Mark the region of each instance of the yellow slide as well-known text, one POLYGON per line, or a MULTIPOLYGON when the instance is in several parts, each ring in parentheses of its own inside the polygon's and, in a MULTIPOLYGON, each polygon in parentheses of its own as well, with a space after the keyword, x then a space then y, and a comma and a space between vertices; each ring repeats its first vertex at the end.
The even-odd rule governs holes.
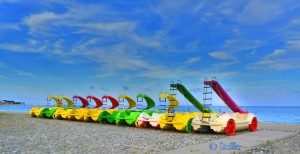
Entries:
POLYGON ((71 114, 68 112, 72 112, 70 108, 74 105, 74 102, 72 100, 65 96, 61 95, 57 97, 59 98, 57 99, 61 100, 64 99, 67 103, 67 104, 66 108, 61 108, 57 109, 53 116, 53 118, 57 119, 58 118, 68 119, 68 115, 71 114))
POLYGON ((126 95, 121 95, 123 94, 119 95, 119 97, 117 98, 122 99, 126 99, 129 105, 126 109, 125 107, 125 110, 134 108, 136 106, 136 102, 130 97, 126 95))
POLYGON ((187 113, 183 112, 179 112, 175 113, 175 108, 178 107, 179 103, 178 101, 173 95, 169 94, 162 93, 159 97, 168 99, 170 104, 168 108, 166 108, 167 113, 162 115, 159 120, 159 124, 161 129, 172 129, 172 127, 176 128, 176 130, 190 132, 192 128, 190 122, 191 124, 192 119, 200 112, 191 112, 187 113))
MULTIPOLYGON (((30 116, 35 117, 41 117, 41 112, 46 108, 42 108, 32 107, 34 108, 30 109, 29 114, 30 112, 30 116)), ((51 95, 47 96, 47 101, 51 101, 49 100, 51 99, 55 100, 56 104, 54 107, 54 108, 50 108, 47 110, 51 110, 53 109, 57 107, 61 107, 63 105, 61 101, 57 98, 54 96, 51 95)))

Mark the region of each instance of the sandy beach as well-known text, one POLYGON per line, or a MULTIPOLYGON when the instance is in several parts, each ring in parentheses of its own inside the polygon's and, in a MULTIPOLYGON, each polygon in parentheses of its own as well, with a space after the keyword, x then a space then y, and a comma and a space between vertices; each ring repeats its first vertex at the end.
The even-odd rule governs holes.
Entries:
MULTIPOLYGON (((227 137, 223 134, 209 133, 202 134, 196 133, 190 134, 181 132, 140 128, 125 126, 106 125, 97 123, 90 123, 77 121, 59 120, 37 118, 33 118, 24 113, 18 113, 0 112, 0 153, 161 153, 176 149, 179 149, 188 146, 208 142, 227 137)), ((300 125, 272 124, 260 123, 259 130, 268 130, 291 131, 299 132, 297 135, 287 138, 275 141, 270 141, 264 144, 252 148, 244 153, 296 153, 300 151, 300 138, 299 134, 300 129, 300 125)), ((248 131, 236 133, 236 136, 245 133, 251 133, 248 131)))

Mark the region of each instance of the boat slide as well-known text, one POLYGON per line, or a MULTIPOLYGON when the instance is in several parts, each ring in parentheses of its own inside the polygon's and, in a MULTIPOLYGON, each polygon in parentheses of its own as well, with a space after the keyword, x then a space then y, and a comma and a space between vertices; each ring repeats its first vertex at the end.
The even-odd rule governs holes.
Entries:
POLYGON ((48 109, 44 108, 40 108, 34 107, 29 111, 30 115, 30 116, 35 117, 41 117, 41 113, 43 110, 47 111, 45 110, 49 110, 60 107, 64 104, 59 100, 59 99, 53 96, 47 96, 47 101, 50 101, 51 99, 55 100, 56 104, 53 108, 46 108, 48 109))
MULTIPOLYGON (((184 131, 191 132, 191 126, 190 128, 191 119, 195 117, 195 116, 200 113, 196 112, 187 112, 189 113, 183 112, 176 112, 178 113, 172 112, 174 113, 168 113, 162 114, 162 115, 159 119, 158 123, 159 123, 161 129, 172 129, 173 127, 177 130, 180 131, 184 131)), ((174 110, 179 104, 177 99, 171 94, 162 94, 161 93, 160 98, 166 98, 169 100, 170 104, 169 108, 166 109, 167 111, 174 110)))
POLYGON ((174 88, 178 90, 190 103, 194 105, 194 107, 198 109, 199 111, 207 113, 212 112, 211 110, 200 103, 201 102, 197 100, 185 87, 185 86, 180 83, 173 83, 169 86, 172 88, 174 88))
MULTIPOLYGON (((158 112, 153 112, 152 115, 148 113, 143 113, 138 119, 138 123, 140 127, 143 127, 143 123, 145 128, 145 126, 148 126, 147 123, 149 123, 149 126, 153 127, 154 128, 160 128, 160 124, 159 121, 164 114, 165 116, 165 113, 161 111, 156 111, 158 112)), ((169 105, 167 106, 162 106, 167 108, 163 108, 164 111, 167 111, 169 109, 173 109, 177 107, 178 106, 178 102, 176 98, 169 94, 165 93, 160 93, 159 95, 159 99, 160 101, 163 100, 162 102, 166 102, 168 98, 169 102, 169 105)))
POLYGON ((102 102, 107 102, 108 99, 112 104, 112 106, 106 110, 97 110, 91 114, 91 119, 94 121, 98 122, 107 123, 105 122, 114 123, 115 121, 114 116, 119 112, 118 110, 114 110, 115 108, 119 106, 119 104, 118 100, 113 97, 108 95, 104 95, 103 97, 102 95, 102 102))
MULTIPOLYGON (((170 129, 174 126, 171 124, 175 116, 175 112, 168 113, 168 111, 173 111, 178 107, 179 103, 177 99, 171 94, 165 93, 160 93, 159 98, 160 100, 168 100, 169 104, 170 105, 166 108, 164 108, 164 111, 167 113, 164 113, 157 115, 158 116, 153 118, 158 118, 158 119, 151 119, 150 125, 151 123, 151 125, 157 120, 158 124, 159 125, 161 129, 170 129)), ((161 101, 163 102, 165 101, 161 101)))
POLYGON ((56 111, 52 112, 49 111, 49 115, 52 114, 53 118, 56 119, 62 119, 60 118, 67 119, 68 117, 68 109, 72 109, 74 105, 74 102, 69 98, 65 96, 61 95, 57 97, 60 100, 65 100, 67 102, 67 106, 64 108, 58 108, 56 111))
MULTIPOLYGON (((177 90, 192 104, 200 111, 198 112, 179 112, 175 113, 175 112, 170 114, 170 113, 165 114, 161 117, 159 121, 160 127, 162 129, 170 129, 173 127, 180 131, 193 132, 191 124, 193 119, 196 115, 200 114, 203 112, 212 112, 211 110, 203 106, 181 83, 176 83, 172 82, 170 85, 170 88, 171 92, 176 93, 175 91, 177 90)), ((174 95, 169 95, 172 96, 174 95)), ((170 102, 170 97, 169 100, 170 102)))
POLYGON ((79 109, 77 108, 72 108, 68 109, 61 113, 62 118, 71 120, 75 120, 79 118, 81 115, 81 119, 79 120, 83 120, 82 117, 84 111, 85 113, 86 108, 89 104, 87 100, 84 98, 80 96, 76 95, 74 96, 73 97, 73 102, 77 102, 78 98, 81 101, 82 105, 79 109))
POLYGON ((141 103, 144 99, 146 101, 147 105, 144 109, 143 107, 141 114, 137 117, 135 124, 138 127, 149 127, 147 126, 157 127, 155 128, 159 127, 158 121, 160 117, 163 113, 164 112, 158 111, 150 111, 148 110, 152 108, 156 105, 155 104, 154 100, 150 97, 148 95, 139 93, 137 96, 137 100, 140 100, 141 103), (152 122, 152 124, 149 123, 152 122))
POLYGON ((223 101, 233 112, 234 113, 222 113, 219 115, 202 115, 200 114, 195 117, 192 122, 192 126, 194 130, 198 130, 198 131, 211 129, 216 132, 219 133, 224 133, 229 136, 233 136, 234 135, 236 131, 241 131, 249 129, 251 131, 256 131, 258 126, 258 122, 256 116, 253 114, 245 111, 240 108, 232 99, 226 92, 215 78, 212 79, 214 80, 209 81, 205 80, 204 83, 205 87, 210 88, 212 88, 214 91, 223 101))
MULTIPOLYGON (((187 119, 190 118, 187 122, 186 129, 187 132, 191 132, 194 131, 192 125, 192 121, 193 121, 195 117, 199 117, 199 115, 210 116, 215 116, 218 114, 216 113, 207 107, 205 106, 199 101, 187 90, 183 84, 179 83, 173 83, 169 86, 172 88, 174 88, 178 90, 190 103, 194 105, 194 107, 198 109, 201 112, 195 112, 189 113, 190 115, 186 117, 185 121, 184 121, 185 123, 187 119)), ((179 129, 184 130, 183 125, 179 126, 178 125, 179 129)), ((179 117, 175 119, 184 119, 179 117)))
POLYGON ((131 110, 132 108, 136 107, 136 103, 135 100, 130 97, 126 95, 119 95, 118 99, 120 103, 121 102, 124 102, 125 99, 128 103, 128 107, 124 109, 126 110, 120 111, 113 117, 111 118, 115 118, 115 123, 118 125, 127 124, 131 125, 135 124, 136 119, 137 117, 140 113, 139 111, 131 110))
POLYGON ((99 112, 97 111, 102 109, 97 109, 103 105, 103 103, 100 99, 95 96, 90 95, 85 98, 89 101, 87 102, 91 102, 92 100, 96 103, 96 107, 95 105, 92 109, 88 108, 82 112, 79 112, 75 117, 77 120, 90 121, 91 117, 91 114, 95 112, 99 112))
POLYGON ((145 100, 147 104, 147 106, 141 110, 148 110, 154 107, 155 105, 155 103, 153 99, 147 95, 145 94, 139 93, 136 97, 139 102, 139 100, 140 98, 142 103, 144 99, 145 100))
POLYGON ((51 108, 44 108, 41 112, 41 117, 46 118, 53 118, 54 113, 58 110, 62 109, 63 102, 57 97, 53 96, 48 96, 47 99, 49 100, 53 99, 56 103, 55 107, 51 108))

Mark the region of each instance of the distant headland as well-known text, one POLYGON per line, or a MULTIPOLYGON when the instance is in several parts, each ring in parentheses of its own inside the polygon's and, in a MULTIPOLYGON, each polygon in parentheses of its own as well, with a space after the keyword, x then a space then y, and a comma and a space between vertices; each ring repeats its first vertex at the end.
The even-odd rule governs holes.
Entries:
POLYGON ((0 100, 0 105, 25 105, 25 102, 17 102, 9 100, 0 100))

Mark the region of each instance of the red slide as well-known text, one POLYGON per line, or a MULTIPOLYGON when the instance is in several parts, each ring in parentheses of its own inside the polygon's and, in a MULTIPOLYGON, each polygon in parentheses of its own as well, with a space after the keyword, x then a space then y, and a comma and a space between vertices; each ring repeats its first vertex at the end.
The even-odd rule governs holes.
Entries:
POLYGON ((205 86, 206 85, 210 85, 215 92, 224 102, 233 112, 245 113, 249 113, 248 112, 241 109, 231 98, 222 87, 216 80, 212 80, 210 81, 204 81, 205 86))
POLYGON ((103 105, 102 101, 98 98, 94 96, 88 95, 90 96, 85 97, 89 100, 93 99, 95 101, 96 105, 94 108, 98 108, 102 106, 103 105))
POLYGON ((105 99, 109 99, 111 101, 112 105, 109 109, 113 109, 119 106, 119 102, 114 98, 111 96, 105 95, 102 97, 102 101, 105 99))
POLYGON ((82 106, 79 108, 84 108, 89 105, 88 101, 84 98, 80 96, 75 95, 74 97, 73 95, 73 100, 76 99, 80 99, 81 103, 82 101, 82 106))

